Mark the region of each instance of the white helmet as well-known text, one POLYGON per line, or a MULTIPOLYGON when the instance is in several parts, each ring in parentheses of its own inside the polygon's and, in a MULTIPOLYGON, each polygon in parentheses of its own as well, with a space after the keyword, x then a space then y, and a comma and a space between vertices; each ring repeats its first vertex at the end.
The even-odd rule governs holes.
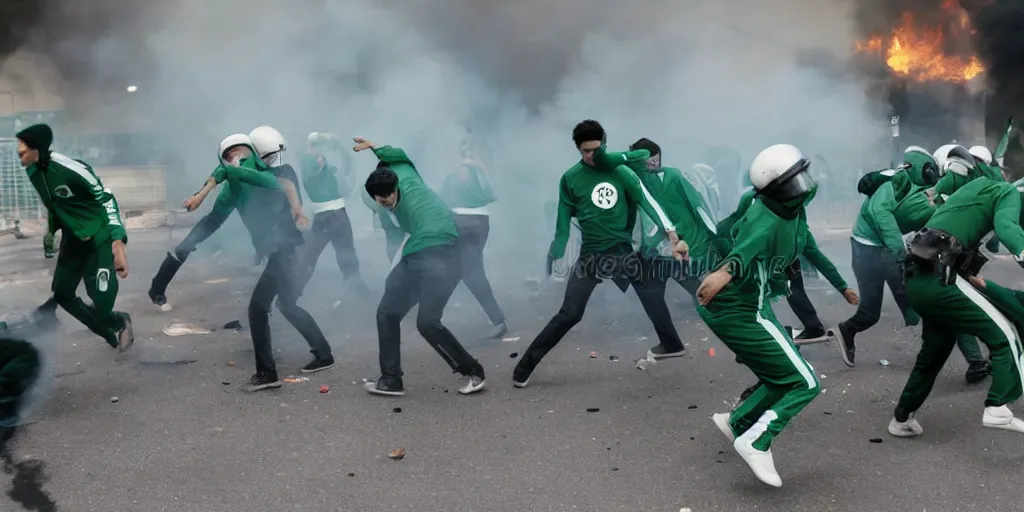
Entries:
POLYGON ((269 155, 285 151, 287 147, 286 141, 279 131, 272 127, 267 125, 263 125, 252 130, 249 135, 253 145, 261 158, 265 158, 269 155))
POLYGON ((969 151, 970 154, 987 165, 992 164, 993 156, 990 150, 984 146, 978 145, 970 148, 969 151))
POLYGON ((943 155, 943 164, 941 174, 949 172, 965 177, 969 176, 976 167, 976 162, 973 155, 967 149, 962 146, 956 145, 952 145, 946 154, 943 155))
POLYGON ((921 153, 927 155, 929 154, 926 149, 922 147, 913 145, 907 147, 904 152, 904 155, 907 155, 911 153, 921 153))
POLYGON ((951 149, 957 146, 956 144, 946 144, 936 149, 932 156, 935 161, 941 175, 945 173, 945 162, 948 154, 951 149))
POLYGON ((241 133, 236 133, 229 136, 222 140, 219 146, 218 159, 223 160, 226 152, 230 149, 237 146, 245 146, 252 149, 253 145, 249 136, 241 133))
POLYGON ((760 194, 780 200, 791 200, 811 192, 817 185, 807 171, 811 163, 799 149, 794 146, 786 144, 778 144, 769 147, 760 152, 752 162, 749 173, 751 184, 757 189, 760 194))

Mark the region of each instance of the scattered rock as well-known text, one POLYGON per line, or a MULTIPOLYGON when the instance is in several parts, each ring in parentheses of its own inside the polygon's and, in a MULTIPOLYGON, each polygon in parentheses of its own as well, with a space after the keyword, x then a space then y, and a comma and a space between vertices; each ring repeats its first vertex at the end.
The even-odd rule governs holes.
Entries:
POLYGON ((231 384, 231 382, 226 380, 222 380, 221 383, 226 386, 231 384))
POLYGON ((517 358, 519 354, 517 353, 519 352, 514 352, 510 354, 510 358, 517 358))
POLYGON ((710 357, 714 357, 716 354, 715 348, 711 347, 713 348, 709 348, 708 353, 708 354, 710 357))
POLYGON ((590 413, 594 413, 599 412, 600 409, 598 408, 588 408, 587 407, 586 412, 590 413))
POLYGON ((872 438, 868 440, 870 441, 869 442, 877 444, 881 443, 884 441, 880 438, 872 438))
POLYGON ((119 398, 120 397, 114 396, 110 398, 110 401, 113 403, 117 403, 119 402, 119 398))
POLYGON ((402 408, 400 407, 396 407, 391 411, 394 413, 400 413, 402 412, 402 408))
POLYGON ((174 323, 161 330, 166 335, 174 337, 178 336, 204 334, 208 334, 212 332, 212 330, 195 324, 183 323, 174 323))
POLYGON ((506 337, 501 340, 504 342, 515 342, 520 340, 520 337, 516 336, 517 337, 506 337))
POLYGON ((618 471, 620 469, 617 467, 612 467, 611 469, 614 473, 614 471, 618 471))
POLYGON ((406 455, 406 450, 403 448, 400 448, 393 450, 389 453, 388 457, 393 460, 402 460, 406 455))
POLYGON ((885 359, 881 359, 879 362, 880 365, 884 367, 886 367, 890 365, 889 361, 885 359))
POLYGON ((351 472, 346 475, 349 477, 354 477, 355 475, 355 473, 351 472))
POLYGON ((242 330, 243 328, 241 323, 237 320, 233 320, 233 321, 228 322, 222 327, 225 329, 232 329, 238 331, 242 330))
POLYGON ((319 389, 319 393, 324 394, 325 394, 329 393, 330 389, 328 385, 321 385, 319 389))
POLYGON ((690 405, 686 408, 689 410, 694 410, 698 408, 696 405, 690 405))
POLYGON ((619 358, 618 357, 614 355, 610 355, 609 358, 609 360, 615 362, 619 360, 619 358))
POLYGON ((597 358, 598 356, 597 352, 593 351, 592 350, 589 354, 589 357, 592 358, 597 358))
POLYGON ((822 414, 830 416, 833 414, 831 412, 827 412, 827 411, 822 414))

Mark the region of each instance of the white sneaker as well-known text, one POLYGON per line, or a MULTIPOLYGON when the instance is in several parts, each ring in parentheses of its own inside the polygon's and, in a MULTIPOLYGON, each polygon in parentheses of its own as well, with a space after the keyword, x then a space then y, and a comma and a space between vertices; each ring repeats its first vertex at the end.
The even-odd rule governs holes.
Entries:
POLYGON ((735 441, 735 436, 731 428, 729 421, 731 415, 728 413, 716 413, 711 418, 714 423, 726 438, 731 442, 735 441))
POLYGON ((758 479, 767 484, 777 488, 782 486, 782 481, 775 468, 772 454, 770 449, 766 451, 760 451, 753 447, 751 439, 741 436, 734 441, 733 445, 735 450, 748 465, 758 479))
POLYGON ((888 431, 892 436, 899 437, 914 437, 923 434, 923 429, 917 420, 912 414, 905 422, 900 422, 893 418, 888 425, 888 431))
POLYGON ((485 381, 483 378, 476 376, 469 376, 465 385, 459 388, 458 392, 463 395, 473 394, 483 390, 485 386, 485 381))
POLYGON ((985 427, 1000 429, 1024 433, 1024 421, 1015 417, 1006 405, 996 407, 986 407, 983 415, 982 422, 985 427))

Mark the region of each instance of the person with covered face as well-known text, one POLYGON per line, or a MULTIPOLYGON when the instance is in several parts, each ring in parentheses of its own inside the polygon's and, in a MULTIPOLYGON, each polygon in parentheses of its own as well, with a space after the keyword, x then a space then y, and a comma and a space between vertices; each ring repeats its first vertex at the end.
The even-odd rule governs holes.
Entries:
POLYGON ((490 230, 490 214, 488 206, 497 199, 489 178, 484 144, 477 137, 470 135, 461 142, 462 163, 456 170, 447 176, 439 192, 442 198, 452 209, 459 237, 462 271, 462 280, 484 310, 494 328, 488 337, 499 338, 508 332, 505 316, 496 299, 485 271, 483 257, 490 230))
POLYGON ((426 185, 413 163, 402 149, 391 146, 378 146, 362 137, 355 137, 353 151, 372 150, 378 159, 378 166, 366 179, 364 190, 375 202, 375 208, 385 227, 389 253, 393 253, 392 268, 385 282, 385 289, 376 313, 381 377, 375 382, 365 383, 365 390, 374 395, 405 396, 401 358, 401 322, 414 306, 419 306, 416 321, 417 330, 454 371, 466 379, 457 392, 466 395, 482 391, 485 386, 484 368, 460 343, 442 321, 444 310, 462 276, 459 236, 451 209, 440 196, 426 185))
POLYGON ((595 120, 585 120, 576 125, 572 133, 573 141, 582 159, 562 175, 559 185, 559 199, 555 236, 549 251, 547 271, 550 276, 552 262, 563 257, 570 230, 570 219, 575 216, 579 221, 582 237, 580 256, 569 275, 561 308, 532 342, 518 362, 513 373, 513 385, 518 388, 526 387, 534 371, 544 356, 560 342, 572 327, 578 324, 597 285, 604 279, 613 280, 622 292, 632 286, 652 323, 666 354, 679 351, 682 346, 664 299, 664 285, 654 286, 642 279, 643 266, 633 250, 633 230, 638 209, 655 221, 668 237, 672 254, 680 260, 687 252, 685 244, 681 244, 674 224, 655 198, 626 164, 634 160, 646 161, 651 155, 646 149, 627 153, 608 153, 605 147, 606 135, 602 126, 595 120))
MULTIPOLYGON (((676 280, 692 297, 696 292, 700 277, 710 269, 715 267, 720 259, 719 251, 711 244, 716 235, 716 226, 712 215, 702 196, 679 169, 663 166, 661 146, 648 139, 641 138, 629 147, 630 151, 646 150, 651 156, 645 160, 639 159, 628 162, 627 166, 634 171, 643 186, 663 209, 669 219, 677 229, 677 236, 686 241, 689 249, 688 260, 681 262, 673 257, 674 248, 662 225, 649 216, 638 205, 637 214, 640 220, 641 235, 639 255, 642 267, 642 291, 660 294, 663 302, 667 280, 676 280)), ((679 339, 667 336, 648 351, 648 358, 655 360, 685 355, 685 347, 679 339)), ((668 313, 652 309, 652 318, 668 318, 668 313)), ((651 300, 652 307, 660 308, 662 304, 651 300)))
MULTIPOLYGON (((907 325, 917 325, 921 319, 911 306, 904 287, 903 262, 906 253, 904 235, 922 228, 934 211, 934 204, 964 184, 973 174, 973 159, 963 147, 949 146, 940 155, 941 165, 921 147, 911 146, 904 152, 904 164, 891 172, 874 173, 862 179, 858 189, 870 194, 863 204, 851 237, 853 270, 861 295, 861 302, 854 315, 838 325, 840 355, 845 365, 855 366, 855 336, 879 322, 884 288, 887 283, 907 325)), ((966 336, 960 340, 960 349, 969 363, 966 379, 970 382, 980 381, 989 374, 989 366, 973 338, 966 336)))
POLYGON ((800 215, 818 187, 809 173, 809 161, 798 148, 784 143, 764 149, 752 162, 749 175, 756 192, 754 202, 730 229, 731 248, 715 271, 706 276, 697 292, 699 314, 719 339, 736 354, 737 361, 749 367, 763 384, 745 401, 739 404, 732 412, 713 415, 712 420, 759 479, 769 485, 780 488, 782 482, 774 464, 771 448, 773 441, 788 423, 820 393, 820 386, 814 370, 800 354, 792 340, 775 316, 770 305, 772 300, 787 293, 787 269, 803 251, 804 238, 800 215))
POLYGON ((1024 230, 1021 226, 1022 206, 1022 191, 1012 184, 977 176, 952 193, 908 243, 908 269, 907 288, 912 306, 922 317, 922 345, 913 369, 901 394, 888 428, 890 434, 897 437, 913 437, 923 434, 923 428, 914 416, 926 400, 960 333, 978 337, 989 349, 992 367, 992 381, 984 404, 982 426, 1024 433, 1024 421, 1016 417, 1006 405, 1021 398, 1024 379, 1021 342, 1005 312, 1020 312, 1020 304, 1013 296, 1007 297, 998 285, 976 277, 986 259, 979 250, 992 231, 1009 250, 1019 265, 1024 266, 1024 230))
POLYGON ((251 391, 280 387, 282 383, 276 370, 269 321, 270 309, 276 298, 277 307, 285 318, 302 336, 311 348, 313 360, 301 369, 303 373, 310 373, 325 370, 335 365, 331 347, 313 317, 297 304, 305 284, 304 268, 305 260, 300 250, 304 240, 300 228, 307 228, 310 221, 303 215, 298 178, 291 166, 283 163, 282 155, 286 149, 285 139, 271 126, 259 126, 248 135, 240 134, 232 135, 221 143, 219 156, 221 164, 192 200, 197 207, 213 189, 220 185, 222 189, 217 199, 237 209, 251 236, 256 253, 267 255, 267 263, 253 290, 248 309, 248 314, 255 356, 255 374, 248 380, 247 389, 251 391))
POLYGON ((343 276, 345 287, 357 296, 368 294, 369 290, 361 278, 352 229, 344 198, 351 193, 354 187, 354 173, 349 165, 343 165, 341 169, 327 161, 325 151, 331 149, 342 151, 341 140, 335 134, 315 132, 308 135, 308 150, 301 158, 300 167, 304 189, 310 200, 314 216, 310 235, 304 248, 309 260, 307 264, 310 278, 324 249, 329 242, 334 250, 338 267, 343 276))
POLYGON ((131 318, 127 313, 114 311, 118 290, 118 277, 125 278, 129 274, 126 247, 128 238, 122 223, 116 200, 89 165, 50 150, 53 139, 51 127, 37 123, 17 133, 19 158, 48 213, 48 232, 62 231, 61 247, 53 275, 52 289, 56 303, 118 351, 127 350, 134 342, 131 318), (85 304, 77 295, 77 289, 83 281, 92 305, 85 304))

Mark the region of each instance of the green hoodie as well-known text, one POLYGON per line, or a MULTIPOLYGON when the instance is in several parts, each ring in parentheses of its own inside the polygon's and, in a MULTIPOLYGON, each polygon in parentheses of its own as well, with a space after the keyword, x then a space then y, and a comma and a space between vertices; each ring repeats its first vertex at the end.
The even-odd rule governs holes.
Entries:
POLYGON ((477 214, 487 214, 485 207, 497 200, 485 171, 478 166, 470 163, 464 163, 458 169, 447 176, 440 190, 440 195, 445 201, 456 213, 477 214))
POLYGON ((927 223, 926 227, 945 231, 954 237, 967 249, 976 249, 992 230, 999 239, 1019 261, 1024 251, 1024 231, 1021 227, 1020 220, 1022 207, 1021 194, 1014 185, 1005 182, 982 178, 977 178, 964 186, 949 197, 945 203, 936 209, 935 213, 927 223))
POLYGON ((36 190, 48 212, 48 232, 53 233, 58 229, 81 240, 94 239, 98 242, 104 242, 127 239, 116 200, 110 190, 105 188, 102 182, 89 165, 56 152, 51 152, 47 163, 41 166, 39 162, 31 165, 26 170, 30 181, 36 190))

